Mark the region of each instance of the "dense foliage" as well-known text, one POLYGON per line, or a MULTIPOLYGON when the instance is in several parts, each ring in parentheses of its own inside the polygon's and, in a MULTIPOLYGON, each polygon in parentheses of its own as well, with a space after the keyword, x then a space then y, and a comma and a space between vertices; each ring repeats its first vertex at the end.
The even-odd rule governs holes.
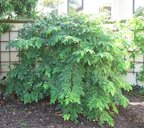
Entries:
POLYGON ((13 8, 11 4, 10 5, 9 1, 5 0, 0 0, 0 18, 2 19, 7 16, 9 16, 7 17, 11 16, 11 12, 13 8))
POLYGON ((38 20, 33 24, 27 24, 21 31, 17 40, 10 42, 10 47, 16 47, 17 49, 21 49, 20 55, 21 59, 21 63, 14 66, 8 74, 6 90, 5 94, 9 94, 13 92, 17 95, 19 99, 25 103, 30 103, 34 101, 37 101, 46 97, 50 97, 50 103, 53 104, 58 103, 58 107, 62 112, 64 120, 72 120, 77 121, 77 119, 80 114, 86 117, 90 120, 95 120, 101 123, 105 122, 112 126, 113 126, 114 122, 111 116, 113 112, 118 113, 117 104, 126 107, 128 100, 122 95, 122 89, 127 90, 132 88, 121 79, 121 74, 125 72, 127 63, 123 56, 128 53, 124 44, 126 43, 120 34, 106 29, 103 25, 101 18, 88 17, 83 15, 65 16, 50 15, 38 20))
MULTIPOLYGON (((36 11, 35 9, 37 1, 38 0, 0 0, 0 20, 11 19, 28 18, 34 18, 35 16, 35 11, 36 11)), ((5 32, 11 29, 11 25, 10 25, 6 23, 0 23, 0 34, 5 32)))
POLYGON ((6 32, 12 28, 12 25, 11 25, 7 23, 0 23, 0 36, 1 34, 6 32))
POLYGON ((0 18, 3 19, 12 18, 14 17, 21 18, 19 17, 24 18, 30 18, 34 16, 35 12, 35 8, 37 0, 0 0, 0 18))

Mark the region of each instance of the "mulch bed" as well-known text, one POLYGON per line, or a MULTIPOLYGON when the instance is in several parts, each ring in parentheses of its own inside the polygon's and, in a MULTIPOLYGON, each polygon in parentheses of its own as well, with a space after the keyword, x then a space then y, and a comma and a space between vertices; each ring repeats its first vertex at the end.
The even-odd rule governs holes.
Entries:
MULTIPOLYGON (((28 104, 30 105, 25 105, 18 101, 12 102, 7 102, 3 103, 0 107, 0 128, 110 128, 107 126, 101 126, 99 125, 95 122, 90 122, 84 118, 82 117, 79 118, 79 123, 77 124, 72 123, 74 122, 67 121, 63 121, 61 115, 57 110, 56 112, 55 106, 50 106, 48 101, 46 100, 45 100, 38 103, 28 104)), ((115 120, 116 124, 115 123, 115 128, 144 128, 144 104, 143 100, 138 98, 139 97, 131 96, 126 96, 130 99, 130 103, 126 109, 120 109, 120 111, 119 115, 115 116, 115 120)))

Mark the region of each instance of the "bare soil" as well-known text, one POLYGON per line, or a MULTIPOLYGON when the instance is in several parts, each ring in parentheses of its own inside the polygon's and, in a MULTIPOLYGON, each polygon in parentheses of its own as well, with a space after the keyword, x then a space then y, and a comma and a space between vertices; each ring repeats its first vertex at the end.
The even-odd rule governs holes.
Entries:
MULTIPOLYGON (((1 103, 0 110, 0 128, 110 128, 107 126, 101 126, 94 122, 90 122, 84 118, 82 117, 79 118, 79 123, 77 124, 72 123, 74 122, 67 121, 67 122, 62 119, 60 112, 59 112, 55 110, 55 106, 50 106, 48 101, 46 100, 45 100, 38 103, 34 103, 29 105, 25 105, 18 101, 12 102, 7 102, 1 103)), ((120 108, 120 113, 114 117, 116 122, 114 128, 144 128, 144 100, 138 97, 131 95, 127 95, 127 96, 130 101, 128 107, 125 109, 120 108)))

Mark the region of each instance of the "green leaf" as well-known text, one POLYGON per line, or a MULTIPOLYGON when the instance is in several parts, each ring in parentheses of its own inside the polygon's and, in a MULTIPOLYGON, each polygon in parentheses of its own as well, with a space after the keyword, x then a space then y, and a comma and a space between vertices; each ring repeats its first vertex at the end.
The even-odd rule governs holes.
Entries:
POLYGON ((63 117, 65 121, 69 120, 70 118, 70 114, 64 114, 63 117))

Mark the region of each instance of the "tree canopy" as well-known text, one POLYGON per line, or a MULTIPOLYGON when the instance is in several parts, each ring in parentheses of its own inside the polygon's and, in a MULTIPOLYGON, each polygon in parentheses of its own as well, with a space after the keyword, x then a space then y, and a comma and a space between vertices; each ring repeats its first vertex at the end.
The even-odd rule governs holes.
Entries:
POLYGON ((34 17, 35 13, 35 10, 36 4, 38 0, 1 0, 0 3, 0 18, 2 19, 17 18, 30 18, 34 17))

